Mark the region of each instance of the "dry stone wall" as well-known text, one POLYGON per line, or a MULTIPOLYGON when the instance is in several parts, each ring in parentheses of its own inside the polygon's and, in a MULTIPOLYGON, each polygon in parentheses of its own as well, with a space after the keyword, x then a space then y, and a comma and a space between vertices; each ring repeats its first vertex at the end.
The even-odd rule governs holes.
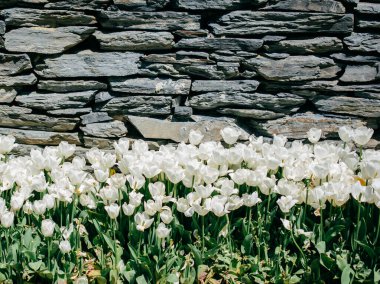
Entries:
POLYGON ((229 125, 240 127, 244 133, 241 139, 246 139, 249 133, 268 136, 283 134, 294 139, 305 138, 305 132, 312 127, 321 127, 328 139, 340 125, 366 125, 376 129, 372 146, 376 147, 379 136, 378 125, 380 121, 380 0, 361 2, 355 0, 87 0, 0 0, 0 134, 13 134, 21 145, 55 145, 63 140, 85 147, 109 148, 113 140, 123 137, 148 139, 152 148, 160 143, 185 141, 190 129, 200 129, 208 139, 220 139, 219 129, 229 125))

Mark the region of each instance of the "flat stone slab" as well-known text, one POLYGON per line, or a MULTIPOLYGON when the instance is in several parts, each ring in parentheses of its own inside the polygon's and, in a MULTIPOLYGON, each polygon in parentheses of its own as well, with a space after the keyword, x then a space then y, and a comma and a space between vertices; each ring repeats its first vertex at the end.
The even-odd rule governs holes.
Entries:
POLYGON ((95 10, 106 9, 108 4, 110 4, 110 0, 61 0, 59 1, 55 0, 54 2, 45 3, 44 8, 49 9, 55 9, 70 10, 91 11, 95 10))
MULTIPOLYGON (((380 15, 380 1, 379 3, 375 3, 361 2, 360 4, 359 2, 355 9, 359 14, 370 15, 380 15)), ((374 2, 376 2, 375 0, 374 2)))
POLYGON ((11 87, 30 86, 34 85, 37 83, 37 79, 35 75, 32 73, 27 75, 9 76, 4 76, 0 75, 0 86, 5 87, 11 87))
POLYGON ((138 12, 116 11, 102 11, 100 14, 100 24, 105 28, 132 30, 146 30, 157 31, 188 30, 200 30, 200 16, 195 15, 191 15, 185 12, 138 12))
POLYGON ((80 128, 84 133, 85 135, 106 138, 117 138, 125 136, 128 132, 128 131, 124 123, 120 121, 116 120, 115 121, 109 122, 105 122, 93 123, 82 126, 80 128))
POLYGON ((345 72, 339 80, 343 82, 370 82, 375 80, 378 78, 380 78, 380 74, 379 67, 367 65, 347 65, 345 69, 345 72))
POLYGON ((111 115, 121 114, 144 115, 167 115, 171 114, 171 97, 163 96, 129 96, 127 97, 115 97, 108 101, 101 109, 101 111, 105 111, 111 115))
POLYGON ((95 91, 87 91, 83 92, 59 93, 41 93, 33 92, 29 94, 24 95, 20 95, 16 97, 16 102, 21 106, 34 109, 47 110, 53 110, 69 108, 83 108, 93 99, 95 95, 95 91))
POLYGON ((380 35, 376 34, 362 33, 353 33, 348 37, 344 38, 344 42, 348 49, 352 51, 369 52, 375 52, 380 53, 380 35))
POLYGON ((220 113, 226 115, 231 115, 239 117, 250 118, 260 120, 264 120, 280 118, 285 116, 285 114, 271 111, 267 110, 255 109, 245 109, 239 108, 241 109, 229 108, 224 108, 216 110, 220 113))
POLYGON ((81 145, 81 142, 79 138, 78 133, 72 133, 66 132, 62 133, 58 132, 36 131, 32 130, 27 130, 8 128, 0 128, 0 135, 11 135, 15 137, 17 143, 32 145, 50 145, 54 146, 59 145, 60 142, 65 141, 71 144, 81 145))
POLYGON ((182 9, 189 10, 232 10, 240 8, 245 8, 259 5, 267 2, 267 0, 175 0, 175 6, 182 9))
POLYGON ((171 33, 167 32, 160 32, 138 31, 125 31, 119 32, 105 33, 98 31, 93 34, 100 43, 100 48, 104 50, 131 51, 159 50, 166 50, 171 49, 174 45, 174 37, 171 33))
POLYGON ((334 78, 341 69, 335 63, 332 59, 323 57, 318 57, 311 55, 307 56, 289 56, 283 59, 278 60, 260 56, 246 60, 245 66, 249 69, 255 71, 267 80, 276 81, 292 81, 313 80, 330 78, 334 78))
POLYGON ((92 77, 115 76, 127 76, 136 74, 139 72, 138 67, 138 62, 141 55, 137 53, 125 52, 108 52, 104 53, 88 52, 82 52, 84 53, 70 54, 64 54, 59 57, 45 59, 44 64, 36 65, 36 73, 45 78, 50 78, 65 77, 69 78, 78 77, 92 77))
POLYGON ((176 80, 170 79, 148 78, 125 79, 111 78, 110 80, 111 90, 113 91, 126 93, 133 94, 145 94, 150 95, 154 94, 173 95, 188 95, 190 91, 191 80, 183 79, 176 80))
POLYGON ((22 54, 18 55, 14 54, 10 54, 0 53, 0 76, 9 75, 13 75, 18 74, 24 71, 32 69, 32 66, 28 55, 26 54, 22 54))
POLYGON ((77 117, 84 114, 90 113, 92 110, 92 109, 88 107, 83 107, 85 108, 69 108, 53 110, 48 110, 47 113, 53 116, 58 116, 73 117, 77 117))
POLYGON ((145 117, 132 116, 128 116, 128 121, 141 133, 144 138, 151 139, 165 139, 177 142, 187 142, 190 130, 200 130, 204 136, 203 141, 221 141, 222 139, 220 134, 220 130, 228 126, 232 126, 238 128, 242 134, 240 138, 244 140, 248 138, 248 133, 233 123, 225 120, 207 120, 196 122, 172 122, 167 120, 163 120, 145 117))
POLYGON ((189 49, 214 50, 238 50, 255 51, 262 47, 263 43, 263 40, 256 39, 222 38, 191 38, 189 39, 182 39, 176 44, 176 48, 189 49))
POLYGON ((87 27, 66 27, 54 28, 34 27, 26 28, 13 29, 5 34, 5 47, 8 51, 17 52, 26 52, 42 54, 56 54, 61 53, 67 50, 81 42, 90 36, 95 30, 95 28, 87 27))
POLYGON ((5 20, 6 26, 25 27, 37 26, 50 27, 66 26, 85 25, 89 25, 96 24, 96 20, 94 16, 87 15, 82 12, 62 10, 47 10, 24 8, 13 8, 9 9, 1 10, 0 14, 5 20))
POLYGON ((43 90, 54 92, 63 92, 61 93, 70 92, 82 91, 93 90, 103 90, 107 89, 107 84, 98 81, 90 80, 80 80, 66 81, 44 80, 40 80, 38 83, 38 89, 43 90))
POLYGON ((252 92, 256 91, 260 83, 259 81, 253 80, 234 80, 230 81, 224 80, 196 80, 192 82, 191 91, 194 92, 228 92, 226 93, 235 92, 252 92))
POLYGON ((101 122, 112 121, 112 118, 105 112, 90 112, 90 113, 82 115, 80 118, 81 118, 81 124, 84 125, 101 122))
POLYGON ((346 10, 344 6, 341 2, 333 0, 276 0, 274 5, 270 5, 260 10, 268 10, 291 11, 300 11, 311 12, 332 13, 341 13, 345 14, 346 10))
POLYGON ((343 50, 343 43, 339 38, 335 37, 314 37, 316 38, 297 40, 282 40, 272 44, 266 45, 265 49, 270 52, 280 53, 285 52, 283 53, 298 54, 314 54, 332 52, 338 52, 343 50))
POLYGON ((352 32, 353 28, 353 14, 334 14, 328 13, 324 14, 301 12, 269 12, 247 11, 235 11, 221 17, 216 24, 209 25, 216 35, 236 36, 243 35, 286 34, 347 34, 352 32))
POLYGON ((359 19, 357 25, 359 28, 368 29, 376 29, 376 30, 380 29, 380 21, 371 21, 363 20, 359 19))
POLYGON ((17 93, 17 92, 15 89, 7 87, 0 87, 0 103, 12 103, 16 97, 17 93))

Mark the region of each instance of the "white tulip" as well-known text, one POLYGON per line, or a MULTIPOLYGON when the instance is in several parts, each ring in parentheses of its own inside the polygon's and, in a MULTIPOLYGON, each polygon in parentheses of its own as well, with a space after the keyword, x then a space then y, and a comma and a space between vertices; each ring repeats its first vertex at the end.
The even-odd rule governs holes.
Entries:
POLYGON ((33 206, 31 202, 30 201, 26 201, 23 207, 23 212, 28 215, 29 215, 33 213, 33 206))
POLYGON ((172 212, 170 208, 166 206, 165 205, 162 209, 162 211, 160 213, 160 217, 163 223, 167 224, 171 223, 174 218, 172 214, 172 212))
POLYGON ((88 284, 89 282, 87 277, 85 276, 82 276, 78 277, 76 280, 75 278, 74 284, 88 284))
POLYGON ((13 194, 10 201, 11 209, 13 212, 17 211, 21 209, 24 203, 24 199, 25 201, 23 194, 17 193, 17 192, 13 194))
POLYGON ((12 226, 14 222, 14 213, 9 211, 4 213, 3 213, 1 217, 1 222, 2 226, 5 226, 3 227, 8 228, 12 226))
POLYGON ((114 148, 116 153, 118 157, 122 157, 125 153, 126 155, 129 149, 130 143, 130 142, 128 138, 120 138, 118 142, 114 142, 114 148))
POLYGON ((12 151, 12 149, 18 144, 15 144, 15 139, 14 137, 9 135, 7 136, 1 135, 0 138, 0 154, 6 154, 12 151))
POLYGON ((282 222, 283 226, 285 229, 290 231, 292 229, 292 225, 290 221, 285 219, 280 218, 281 222, 282 222))
POLYGON ((46 203, 42 200, 36 200, 35 202, 34 200, 33 206, 33 210, 35 214, 39 215, 43 215, 46 211, 46 203))
POLYGON ((283 213, 288 213, 293 206, 297 203, 297 200, 293 199, 293 197, 291 196, 282 196, 281 198, 277 200, 277 204, 279 205, 280 209, 283 213))
POLYGON ((231 127, 226 127, 220 131, 220 133, 223 139, 227 144, 231 145, 237 142, 238 139, 241 133, 240 132, 238 129, 231 127))
POLYGON ((341 140, 346 143, 350 142, 352 138, 353 134, 353 129, 349 126, 342 126, 341 128, 340 126, 338 133, 341 140))
POLYGON ((120 206, 115 203, 112 204, 104 207, 107 213, 111 219, 116 219, 118 216, 120 212, 120 206))
POLYGON ((76 149, 76 145, 72 144, 70 144, 66 141, 61 141, 57 148, 57 149, 60 156, 66 158, 66 159, 72 156, 74 153, 76 149))
POLYGON ((353 141, 357 144, 361 146, 362 146, 368 143, 372 136, 374 132, 374 130, 373 129, 362 126, 354 130, 353 135, 353 141))
POLYGON ((49 194, 45 194, 42 199, 46 205, 47 210, 48 209, 50 209, 54 208, 55 204, 55 199, 53 195, 49 194))
POLYGON ((109 170, 107 167, 106 169, 102 170, 104 169, 98 169, 94 170, 95 177, 97 181, 102 182, 104 182, 108 179, 109 175, 109 170))
POLYGON ((71 249, 71 246, 69 241, 68 240, 64 240, 59 243, 59 248, 61 252, 61 253, 65 254, 70 253, 71 249))
POLYGON ((204 137, 204 136, 199 130, 195 130, 191 129, 189 133, 189 140, 190 144, 195 145, 193 146, 199 145, 204 137))
POLYGON ((55 226, 56 225, 54 221, 50 219, 46 219, 42 221, 41 226, 41 231, 43 236, 46 237, 50 237, 52 236, 54 232, 55 226))
POLYGON ((322 134, 322 130, 320 129, 315 128, 311 128, 307 133, 308 140, 312 143, 314 144, 318 142, 320 139, 322 134))
POLYGON ((135 206, 131 204, 124 203, 122 206, 122 209, 125 215, 128 216, 132 216, 134 212, 135 208, 135 206))
POLYGON ((256 192, 251 193, 253 194, 243 194, 242 198, 243 200, 243 204, 248 207, 250 207, 254 206, 262 201, 259 197, 258 199, 258 193, 256 192))
POLYGON ((156 233, 158 238, 164 238, 168 237, 171 231, 171 229, 168 229, 165 225, 164 223, 160 223, 157 227, 156 229, 156 233))
POLYGON ((161 198, 165 196, 165 184, 159 181, 152 184, 151 182, 148 187, 149 187, 149 191, 153 199, 161 198))
POLYGON ((142 213, 138 212, 140 213, 136 213, 136 216, 135 214, 134 218, 136 225, 137 230, 142 231, 142 232, 146 229, 150 227, 154 221, 154 219, 149 217, 149 215, 144 212, 142 213))
POLYGON ((137 207, 141 204, 143 196, 144 195, 140 193, 135 191, 133 191, 129 193, 129 203, 135 207, 137 207))

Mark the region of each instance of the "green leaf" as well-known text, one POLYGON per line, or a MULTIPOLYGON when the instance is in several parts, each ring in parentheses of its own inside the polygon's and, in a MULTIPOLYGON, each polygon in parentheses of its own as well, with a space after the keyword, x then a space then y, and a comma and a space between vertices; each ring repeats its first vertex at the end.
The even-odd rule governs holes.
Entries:
POLYGON ((125 271, 123 274, 123 275, 128 282, 132 282, 136 274, 135 270, 131 270, 129 271, 125 271))
POLYGON ((356 243, 358 243, 360 245, 371 258, 375 258, 376 256, 374 249, 369 246, 366 244, 360 241, 356 240, 355 239, 356 243))
POLYGON ((299 283, 301 280, 301 278, 297 277, 299 276, 293 275, 289 280, 289 284, 299 283))
POLYGON ((335 266, 335 262, 334 259, 333 259, 326 254, 324 253, 323 252, 320 256, 320 263, 326 268, 330 271, 332 271, 333 270, 335 266))
POLYGON ((177 282, 178 284, 179 280, 179 279, 177 275, 175 274, 169 274, 166 280, 170 283, 175 283, 177 282))
POLYGON ((350 284, 351 282, 351 276, 349 275, 353 274, 353 273, 352 269, 348 266, 346 266, 343 271, 341 277, 341 284, 350 284))
POLYGON ((201 252, 193 245, 189 244, 188 246, 189 246, 194 256, 195 261, 196 265, 197 266, 202 265, 203 261, 202 260, 201 252))
POLYGON ((103 237, 105 241, 110 248, 115 255, 115 253, 114 244, 110 237, 109 238, 106 234, 102 234, 103 237))
POLYGON ((137 251, 129 244, 128 243, 128 247, 132 257, 134 261, 138 262, 138 258, 137 251))
POLYGON ((380 270, 374 270, 374 283, 376 283, 380 282, 380 270))
POLYGON ((315 247, 316 247, 317 250, 320 254, 325 253, 326 249, 326 243, 323 241, 319 242, 318 242, 315 247))
POLYGON ((136 280, 137 284, 148 284, 144 276, 145 275, 142 275, 136 278, 136 280))
POLYGON ((29 263, 29 267, 34 271, 38 271, 42 264, 43 263, 41 259, 40 261, 34 262, 29 263))
POLYGON ((253 241, 253 236, 252 234, 248 234, 244 239, 242 243, 241 250, 242 253, 245 254, 249 254, 251 251, 252 246, 253 242, 252 239, 253 241))

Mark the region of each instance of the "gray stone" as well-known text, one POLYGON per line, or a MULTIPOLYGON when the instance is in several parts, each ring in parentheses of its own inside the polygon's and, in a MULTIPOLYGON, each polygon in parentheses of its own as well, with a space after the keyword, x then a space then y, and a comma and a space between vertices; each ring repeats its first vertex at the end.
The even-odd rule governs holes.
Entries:
POLYGON ((48 110, 54 110, 68 108, 81 108, 86 106, 95 95, 95 91, 87 91, 83 92, 59 93, 41 93, 33 92, 29 94, 24 95, 20 95, 16 97, 16 102, 21 106, 35 109, 48 110))
POLYGON ((61 53, 76 45, 84 40, 94 32, 95 28, 85 27, 66 27, 54 28, 34 27, 26 28, 13 29, 5 34, 5 47, 8 51, 17 52, 26 52, 44 54, 54 54, 61 53))
POLYGON ((124 76, 133 75, 138 73, 138 66, 137 62, 139 61, 140 54, 127 52, 126 53, 118 52, 99 53, 93 52, 87 52, 89 53, 64 54, 59 57, 45 59, 44 64, 37 65, 36 70, 37 74, 45 78, 68 77, 68 78, 79 77, 91 77, 114 76, 124 76))
POLYGON ((224 79, 231 79, 239 75, 239 70, 240 64, 232 62, 218 62, 218 65, 196 65, 198 64, 183 66, 178 68, 179 71, 186 74, 213 80, 224 79))
POLYGON ((31 5, 31 6, 36 5, 40 5, 48 3, 48 0, 5 0, 4 1, 0 1, 0 8, 5 8, 18 6, 22 6, 31 5))
MULTIPOLYGON (((90 148, 96 147, 103 150, 112 150, 112 154, 114 151, 114 144, 115 140, 113 139, 98 138, 96 137, 84 136, 83 138, 85 147, 90 148)), ((156 142, 158 141, 145 141, 148 145, 148 149, 151 150, 158 150, 160 146, 160 145, 165 144, 160 142, 162 141, 156 142)), ((128 141, 129 140, 132 146, 135 141, 137 141, 137 139, 133 139, 128 137, 128 141)))
POLYGON ((110 121, 113 119, 105 112, 90 112, 90 113, 83 115, 79 118, 81 118, 81 124, 86 125, 88 124, 102 122, 110 121))
POLYGON ((261 9, 264 10, 269 10, 292 11, 299 11, 312 12, 333 13, 345 13, 345 8, 343 4, 337 1, 331 0, 277 0, 275 4, 261 9))
POLYGON ((190 91, 191 80, 184 79, 174 80, 170 79, 148 78, 125 79, 121 78, 110 78, 111 91, 120 92, 134 94, 145 94, 150 95, 154 94, 171 95, 188 95, 190 91))
POLYGON ((36 26, 53 27, 64 26, 87 25, 95 24, 96 20, 94 16, 87 15, 82 12, 71 11, 63 10, 46 10, 23 8, 13 8, 9 9, 1 10, 0 14, 5 20, 6 26, 22 26, 27 27, 36 26))
POLYGON ((290 56, 284 59, 275 60, 261 56, 247 60, 245 65, 249 69, 255 71, 266 79, 273 81, 291 81, 314 80, 319 79, 334 78, 341 69, 336 65, 332 59, 328 58, 321 58, 312 55, 308 56, 290 56))
POLYGON ((104 107, 101 108, 101 111, 107 111, 110 115, 117 114, 124 114, 147 115, 167 115, 171 113, 171 98, 163 96, 129 96, 127 97, 116 97, 107 102, 104 107))
POLYGON ((232 10, 240 8, 255 6, 262 4, 267 2, 267 0, 251 0, 253 1, 247 0, 175 0, 175 6, 182 9, 191 10, 232 10))
POLYGON ((183 56, 183 53, 176 54, 170 53, 172 54, 152 54, 146 55, 142 57, 142 61, 152 63, 177 64, 175 65, 202 65, 215 63, 215 62, 204 57, 199 57, 199 53, 195 59, 193 56, 183 56))
POLYGON ((322 129, 324 137, 337 137, 337 133, 340 126, 350 126, 355 128, 366 125, 366 123, 359 119, 345 116, 329 115, 323 115, 307 112, 281 118, 274 120, 270 120, 264 123, 259 123, 253 120, 249 122, 261 135, 270 136, 279 135, 283 135, 291 139, 303 139, 307 138, 307 133, 309 129, 314 128, 322 129))
POLYGON ((88 124, 79 128, 84 132, 85 135, 106 138, 117 138, 125 136, 128 132, 128 131, 123 122, 116 120, 115 120, 111 122, 103 122, 88 124))
POLYGON ((305 103, 305 99, 296 95, 285 93, 280 93, 276 95, 271 94, 253 93, 248 93, 234 92, 230 94, 223 92, 212 92, 193 96, 188 100, 191 107, 202 110, 213 109, 221 107, 235 107, 254 108, 284 112, 290 112, 305 103))
POLYGON ((231 81, 219 80, 194 80, 191 88, 192 92, 225 92, 229 93, 238 92, 252 92, 256 91, 260 83, 254 80, 235 80, 231 81))
POLYGON ((145 0, 147 1, 147 5, 152 7, 155 8, 163 8, 169 4, 170 2, 170 0, 145 0))
POLYGON ((151 30, 156 31, 187 30, 200 30, 200 16, 194 15, 190 15, 184 12, 137 12, 115 11, 102 11, 100 15, 100 22, 102 27, 106 28, 130 30, 151 30))
POLYGON ((15 89, 6 87, 0 87, 0 103, 12 103, 16 97, 17 93, 17 92, 15 89))
POLYGON ((380 117, 380 100, 354 97, 338 96, 329 97, 327 96, 318 96, 313 99, 313 102, 319 111, 334 113, 346 114, 364 117, 369 118, 376 118, 380 117))
POLYGON ((37 83, 37 79, 35 75, 32 73, 27 75, 11 76, 1 76, 0 74, 0 86, 7 87, 14 87, 27 86, 31 86, 37 83))
POLYGON ((14 106, 0 105, 0 127, 13 127, 23 129, 38 130, 42 130, 63 132, 73 130, 79 121, 79 118, 64 118, 50 117, 45 115, 35 114, 31 114, 32 110, 27 108, 20 107, 14 106))
POLYGON ((357 25, 357 27, 365 29, 376 29, 376 30, 380 29, 380 21, 371 21, 363 20, 359 19, 357 25))
POLYGON ((0 53, 0 76, 7 75, 13 75, 18 74, 24 71, 31 69, 32 67, 30 60, 27 54, 22 54, 18 55, 14 54, 8 54, 0 53))
POLYGON ((140 69, 140 71, 139 75, 144 76, 152 77, 165 76, 176 78, 190 78, 189 76, 181 73, 171 64, 166 64, 156 63, 154 64, 144 64, 143 68, 140 69))
POLYGON ((117 6, 124 9, 132 9, 147 6, 147 0, 114 0, 113 3, 117 6))
POLYGON ((215 50, 220 50, 218 49, 227 50, 240 50, 255 51, 259 49, 263 44, 263 40, 255 39, 221 38, 192 38, 188 39, 181 39, 176 45, 177 48, 190 49, 215 50))
POLYGON ((108 101, 113 98, 108 92, 100 92, 95 95, 95 102, 96 104, 101 103, 108 101))
POLYGON ((374 56, 353 55, 348 55, 341 53, 337 53, 335 54, 331 54, 330 57, 336 60, 352 63, 373 63, 380 62, 380 57, 374 56))
POLYGON ((202 29, 200 30, 179 30, 173 31, 174 34, 182 38, 191 38, 206 37, 208 34, 208 30, 202 29))
POLYGON ((54 2, 50 2, 45 5, 44 8, 51 9, 73 10, 82 10, 80 11, 87 10, 91 11, 94 10, 105 9, 110 2, 110 0, 60 0, 56 1, 56 0, 54 2))
POLYGON ((298 54, 319 53, 334 52, 343 50, 343 46, 342 42, 339 38, 333 37, 316 37, 316 38, 297 40, 283 40, 271 45, 265 46, 265 49, 270 52, 284 52, 292 54, 298 54))
POLYGON ((72 144, 81 145, 79 137, 77 133, 75 133, 63 132, 65 133, 55 132, 40 131, 17 129, 7 128, 0 128, 0 135, 11 135, 15 137, 17 143, 32 145, 58 145, 60 142, 65 141, 72 144))
POLYGON ((173 121, 186 121, 190 120, 192 115, 193 115, 193 111, 191 107, 185 106, 175 106, 174 108, 173 121))
POLYGON ((5 22, 4 21, 0 21, 0 35, 3 35, 5 33, 6 27, 5 22))
POLYGON ((100 48, 104 50, 118 50, 122 51, 127 50, 131 51, 140 50, 144 51, 147 50, 164 50, 171 49, 174 44, 174 37, 171 33, 167 32, 159 32, 137 31, 128 31, 108 33, 104 33, 97 31, 94 35, 100 43, 100 48))
POLYGON ((350 65, 346 66, 344 74, 340 78, 339 80, 343 82, 370 82, 376 80, 378 72, 377 67, 373 66, 365 65, 350 65))
POLYGON ((353 51, 370 52, 375 52, 380 53, 380 35, 375 34, 363 33, 353 33, 348 37, 344 38, 344 42, 347 46, 349 50, 353 51))
POLYGON ((222 109, 218 109, 218 112, 225 115, 232 115, 234 116, 247 118, 251 118, 259 120, 264 120, 280 118, 285 116, 285 114, 271 111, 267 110, 253 109, 242 109, 228 108, 224 108, 222 109))
POLYGON ((370 15, 380 15, 380 3, 376 3, 360 2, 362 3, 358 3, 357 7, 355 9, 359 14, 370 15))
POLYGON ((89 113, 93 110, 92 109, 88 107, 86 108, 70 108, 64 109, 50 110, 46 112, 49 114, 55 116, 61 116, 76 117, 85 114, 89 113))
POLYGON ((297 12, 268 12, 246 11, 235 11, 221 17, 216 24, 209 24, 216 35, 228 35, 237 36, 242 35, 281 34, 298 34, 302 33, 325 34, 347 34, 353 31, 353 14, 342 15, 338 14, 321 14, 297 12))
POLYGON ((249 134, 235 124, 230 122, 219 120, 208 120, 197 122, 172 122, 167 120, 163 120, 145 117, 129 116, 128 117, 129 122, 141 133, 144 138, 157 139, 164 139, 171 140, 176 142, 187 141, 191 129, 201 131, 204 136, 203 141, 218 141, 222 140, 220 133, 220 130, 228 126, 232 126, 239 129, 242 134, 239 139, 247 139, 249 134))
POLYGON ((84 80, 66 81, 44 80, 42 80, 38 82, 38 89, 43 90, 54 92, 73 92, 77 91, 96 90, 103 90, 107 89, 107 84, 98 81, 88 80, 90 81, 84 80))
POLYGON ((187 59, 192 59, 196 58, 197 59, 208 60, 209 58, 209 54, 206 52, 197 51, 193 51, 179 50, 181 51, 177 51, 175 55, 176 60, 187 59))

